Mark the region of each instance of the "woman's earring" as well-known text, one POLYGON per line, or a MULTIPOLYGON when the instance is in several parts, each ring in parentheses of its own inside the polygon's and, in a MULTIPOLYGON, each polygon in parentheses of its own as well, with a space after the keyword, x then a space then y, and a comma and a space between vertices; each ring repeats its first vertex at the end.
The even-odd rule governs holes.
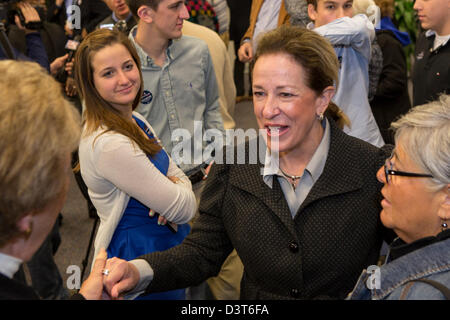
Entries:
POLYGON ((448 228, 448 224, 444 221, 442 221, 441 227, 442 231, 444 231, 448 228))
POLYGON ((29 236, 30 236, 32 232, 32 228, 30 227, 28 228, 24 231, 26 239, 27 238, 29 238, 29 236))
POLYGON ((26 238, 28 239, 30 236, 32 232, 33 228, 33 224, 31 222, 30 225, 28 227, 24 232, 26 238))
POLYGON ((324 117, 323 113, 322 113, 318 115, 317 116, 318 120, 321 121, 322 121, 324 117))

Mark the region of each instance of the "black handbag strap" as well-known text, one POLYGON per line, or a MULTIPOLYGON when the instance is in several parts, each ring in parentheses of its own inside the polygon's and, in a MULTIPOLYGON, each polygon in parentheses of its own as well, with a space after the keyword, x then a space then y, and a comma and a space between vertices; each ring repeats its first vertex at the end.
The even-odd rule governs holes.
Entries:
POLYGON ((415 279, 408 282, 420 282, 428 284, 434 287, 442 293, 446 299, 446 300, 450 300, 450 289, 448 288, 444 285, 436 281, 428 279, 415 279))

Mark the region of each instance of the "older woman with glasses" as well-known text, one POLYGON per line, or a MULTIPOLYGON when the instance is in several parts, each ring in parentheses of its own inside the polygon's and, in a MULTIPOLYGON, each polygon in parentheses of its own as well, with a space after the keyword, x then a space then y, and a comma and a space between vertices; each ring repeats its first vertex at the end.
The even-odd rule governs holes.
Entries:
POLYGON ((350 297, 352 299, 450 299, 450 230, 448 226, 450 213, 450 95, 442 95, 438 101, 416 107, 391 125, 396 130, 395 137, 396 146, 392 155, 378 172, 378 180, 385 184, 381 191, 384 198, 381 203, 383 209, 380 216, 382 223, 395 231, 398 237, 392 244, 386 264, 382 266, 377 274, 363 273, 350 297), (366 289, 369 280, 371 290, 366 289))

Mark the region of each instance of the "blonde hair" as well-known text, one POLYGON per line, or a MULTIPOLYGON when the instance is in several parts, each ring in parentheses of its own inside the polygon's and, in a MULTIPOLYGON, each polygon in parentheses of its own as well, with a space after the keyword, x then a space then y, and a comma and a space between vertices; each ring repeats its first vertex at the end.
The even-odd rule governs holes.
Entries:
POLYGON ((450 156, 450 95, 441 95, 439 99, 430 103, 414 107, 409 112, 390 125, 395 130, 395 143, 401 142, 403 147, 408 156, 426 173, 430 173, 434 179, 426 179, 433 182, 430 185, 430 190, 438 190, 450 183, 450 166, 449 162, 450 156))
POLYGON ((363 14, 367 15, 368 14, 367 10, 370 6, 374 6, 376 5, 374 1, 375 0, 353 0, 353 13, 354 15, 359 14, 363 14))
POLYGON ((380 20, 381 18, 380 9, 376 3, 372 0, 354 0, 353 3, 353 13, 354 15, 359 14, 363 14, 367 16, 368 18, 376 27, 379 26, 380 20))
POLYGON ((16 225, 20 218, 27 214, 39 211, 60 195, 63 189, 65 170, 63 165, 65 157, 78 147, 81 129, 79 112, 63 97, 61 86, 42 68, 38 64, 30 62, 6 60, 0 62, 0 134, 0 247, 19 234, 16 225))

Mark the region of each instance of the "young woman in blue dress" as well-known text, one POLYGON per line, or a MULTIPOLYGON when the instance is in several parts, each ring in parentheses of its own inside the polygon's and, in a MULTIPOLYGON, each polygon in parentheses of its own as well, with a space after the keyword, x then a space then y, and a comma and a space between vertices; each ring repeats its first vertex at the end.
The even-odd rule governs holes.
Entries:
MULTIPOLYGON (((79 163, 82 177, 88 188, 89 196, 97 210, 100 222, 94 245, 96 253, 102 247, 107 248, 108 257, 118 256, 128 261, 148 252, 166 250, 182 242, 190 230, 188 223, 196 213, 196 202, 189 179, 180 170, 161 146, 150 124, 134 110, 139 105, 142 95, 142 77, 139 58, 135 49, 126 36, 116 31, 101 29, 89 34, 83 41, 77 51, 75 61, 75 77, 78 90, 85 107, 83 117, 84 126, 79 148, 79 163)), ((148 299, 185 299, 184 289, 138 297, 148 299)))

